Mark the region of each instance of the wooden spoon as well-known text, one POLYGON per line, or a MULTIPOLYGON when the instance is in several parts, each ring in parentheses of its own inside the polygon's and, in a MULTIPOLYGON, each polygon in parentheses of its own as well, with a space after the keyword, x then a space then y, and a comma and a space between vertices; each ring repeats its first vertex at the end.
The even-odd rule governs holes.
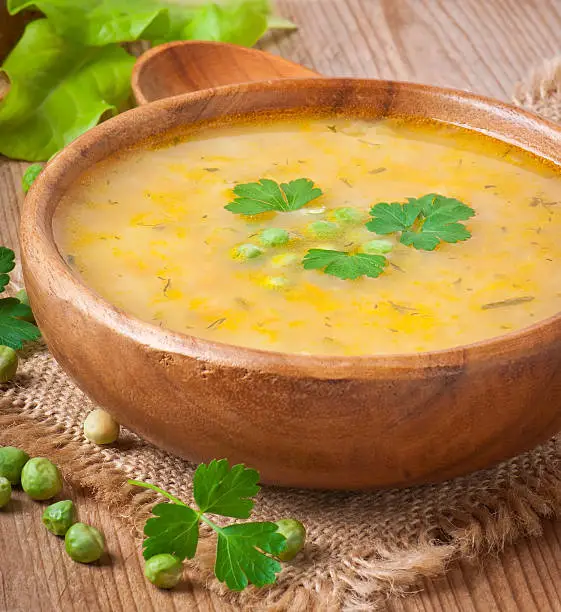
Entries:
POLYGON ((261 51, 231 44, 203 41, 179 41, 157 46, 148 51, 137 60, 132 75, 132 87, 135 98, 139 105, 168 97, 226 85, 285 78, 301 78, 319 77, 317 73, 280 57, 261 51))

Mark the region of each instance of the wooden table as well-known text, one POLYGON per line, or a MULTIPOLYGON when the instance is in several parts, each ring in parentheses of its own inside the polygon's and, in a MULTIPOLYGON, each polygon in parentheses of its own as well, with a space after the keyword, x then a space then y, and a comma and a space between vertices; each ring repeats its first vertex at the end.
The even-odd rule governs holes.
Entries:
MULTIPOLYGON (((366 76, 411 80, 467 89, 508 100, 516 81, 545 59, 558 53, 561 29, 561 2, 557 0, 278 0, 280 11, 301 25, 298 33, 289 36, 273 35, 265 47, 328 75, 366 76)), ((18 494, 9 511, 0 512, 0 611, 126 611, 211 610, 227 608, 200 585, 186 583, 173 593, 161 593, 144 580, 138 546, 127 531, 100 506, 90 500, 85 492, 73 492, 84 520, 100 526, 106 534, 112 560, 100 568, 76 565, 64 556, 62 544, 47 533, 40 523, 40 506, 27 502, 18 494)), ((446 577, 425 582, 423 591, 387 605, 389 610, 435 612, 511 610, 534 611, 561 610, 561 522, 545 522, 543 536, 512 545, 500 557, 488 558, 479 566, 462 563, 452 568, 446 577)), ((21 165, 0 159, 0 243, 16 247, 21 165)))

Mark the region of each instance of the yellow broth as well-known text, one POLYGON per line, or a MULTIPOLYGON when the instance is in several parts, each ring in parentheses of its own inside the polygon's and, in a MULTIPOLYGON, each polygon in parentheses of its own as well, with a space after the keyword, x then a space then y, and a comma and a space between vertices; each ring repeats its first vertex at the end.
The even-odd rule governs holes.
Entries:
POLYGON ((561 310, 561 184, 559 170, 505 143, 451 126, 390 120, 375 122, 335 119, 284 121, 267 124, 209 128, 172 144, 139 147, 98 164, 71 187, 55 213, 54 228, 59 249, 87 284, 118 308, 162 327, 218 342, 292 353, 352 355, 420 352, 441 349, 483 340, 525 327, 561 310), (333 220, 333 209, 346 205, 360 210, 367 222, 369 209, 378 202, 400 201, 432 192, 459 199, 475 209, 475 216, 464 223, 473 236, 463 243, 442 244, 430 253, 399 244, 396 236, 377 237, 362 224, 341 225, 339 235, 327 240, 309 236, 308 225, 319 220, 333 220), (254 182, 263 177, 283 182, 303 177, 311 178, 325 194, 298 211, 245 217, 225 210, 236 183, 254 182), (344 281, 317 270, 305 270, 300 262, 309 248, 355 249, 376 237, 394 242, 386 271, 379 277, 344 281), (288 229, 291 239, 287 246, 264 248, 262 256, 245 261, 232 258, 233 249, 244 243, 259 244, 259 231, 272 227, 288 229))

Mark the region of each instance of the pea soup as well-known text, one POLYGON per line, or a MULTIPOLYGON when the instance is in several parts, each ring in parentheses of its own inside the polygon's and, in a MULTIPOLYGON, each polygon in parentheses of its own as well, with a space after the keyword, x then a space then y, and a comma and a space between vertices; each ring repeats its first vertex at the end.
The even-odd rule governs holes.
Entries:
POLYGON ((54 229, 59 249, 84 282, 118 308, 165 328, 223 343, 291 353, 346 355, 405 353, 439 350, 491 338, 532 324, 561 311, 561 183, 559 170, 510 145, 453 126, 395 120, 306 119, 247 125, 210 127, 170 142, 141 146, 99 163, 68 190, 55 214, 54 229), (440 201, 447 203, 446 214, 423 212, 440 201))

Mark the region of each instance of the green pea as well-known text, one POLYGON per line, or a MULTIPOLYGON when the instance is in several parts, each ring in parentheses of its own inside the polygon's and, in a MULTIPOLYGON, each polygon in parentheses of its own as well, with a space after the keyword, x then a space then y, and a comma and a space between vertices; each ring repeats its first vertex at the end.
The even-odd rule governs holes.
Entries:
POLYGON ((315 238, 324 239, 329 239, 338 236, 340 232, 340 228, 338 224, 332 222, 319 220, 311 223, 306 228, 308 233, 315 238))
POLYGON ((14 447, 0 447, 0 476, 5 477, 13 485, 19 485, 21 481, 21 477, 23 466, 30 460, 29 455, 22 450, 14 447))
POLYGON ((304 546, 306 537, 306 530, 304 526, 300 521, 293 519, 282 519, 275 522, 278 527, 277 532, 285 536, 286 540, 286 545, 284 550, 278 554, 278 558, 283 561, 290 561, 301 551, 304 546))
POLYGON ((384 254, 390 252, 393 248, 394 245, 391 241, 382 239, 378 239, 376 240, 372 240, 363 244, 361 248, 362 251, 369 254, 384 254))
POLYGON ((49 531, 58 536, 64 536, 68 530, 75 522, 76 518, 74 505, 71 500, 63 500, 50 505, 46 508, 42 516, 42 522, 49 531))
POLYGON ((85 419, 83 427, 85 437, 89 440, 99 445, 112 444, 118 439, 120 431, 120 426, 110 414, 103 410, 98 408, 90 412, 85 419))
POLYGON ((274 247, 286 245, 290 239, 290 235, 288 231, 284 229, 280 228, 268 228, 261 231, 259 235, 259 240, 262 245, 268 247, 274 247))
POLYGON ((363 222, 364 216, 362 212, 356 209, 349 207, 342 207, 336 209, 332 211, 332 217, 338 222, 345 224, 358 224, 363 222))
POLYGON ((103 535, 94 527, 81 523, 76 523, 67 530, 65 537, 65 548, 68 555, 75 561, 82 563, 90 563, 98 560, 104 552, 105 545, 103 535))
MULTIPOLYGON (((29 307, 30 306, 29 301, 28 295, 25 289, 20 289, 14 296, 23 304, 29 307)), ((32 323, 36 323, 34 317, 32 313, 28 314, 30 315, 18 317, 21 319, 32 323)))
POLYGON ((62 478, 59 470, 52 462, 45 458, 39 457, 28 460, 23 469, 21 475, 21 482, 23 490, 34 500, 45 500, 50 499, 57 495, 62 489, 62 478))
POLYGON ((281 276, 270 276, 266 277, 263 283, 265 287, 271 289, 280 290, 286 288, 289 284, 288 280, 285 276, 279 275, 281 276))
POLYGON ((260 256, 263 252, 260 248, 250 243, 245 243, 247 244, 242 244, 236 247, 232 250, 232 258, 237 259, 244 261, 249 259, 253 259, 260 256))
POLYGON ((150 582, 159 588, 170 589, 176 586, 180 580, 182 575, 183 567, 181 560, 173 555, 169 554, 158 554, 147 560, 145 566, 145 576, 150 582))
POLYGON ((18 366, 18 360, 17 353, 11 347, 0 345, 0 383, 8 382, 15 376, 18 366))
POLYGON ((11 498, 12 488, 10 482, 7 478, 0 476, 0 509, 7 505, 11 498))

